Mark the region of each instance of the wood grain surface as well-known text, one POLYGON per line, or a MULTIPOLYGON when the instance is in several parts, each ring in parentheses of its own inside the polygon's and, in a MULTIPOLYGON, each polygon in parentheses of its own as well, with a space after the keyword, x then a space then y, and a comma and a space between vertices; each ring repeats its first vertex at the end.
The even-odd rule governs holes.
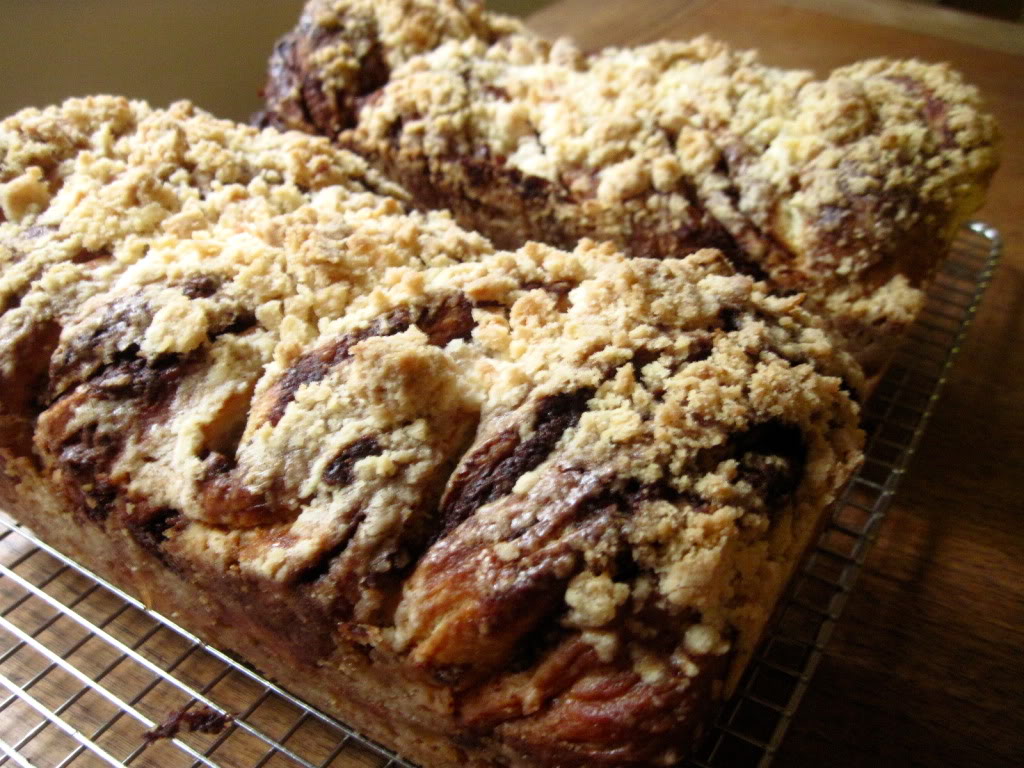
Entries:
POLYGON ((673 0, 563 0, 531 18, 534 27, 549 35, 570 34, 589 47, 711 34, 738 46, 759 48, 768 63, 823 71, 865 57, 890 56, 952 62, 984 91, 1003 128, 1003 161, 980 217, 999 227, 1006 240, 1005 254, 921 446, 866 565, 864 573, 776 763, 785 768, 876 766, 1023 766, 1024 757, 1024 335, 1024 57, 999 50, 1004 45, 980 46, 975 19, 964 16, 962 41, 945 15, 937 28, 933 8, 905 4, 888 24, 874 2, 864 2, 865 21, 854 20, 855 2, 842 2, 836 14, 808 10, 809 3, 673 0))

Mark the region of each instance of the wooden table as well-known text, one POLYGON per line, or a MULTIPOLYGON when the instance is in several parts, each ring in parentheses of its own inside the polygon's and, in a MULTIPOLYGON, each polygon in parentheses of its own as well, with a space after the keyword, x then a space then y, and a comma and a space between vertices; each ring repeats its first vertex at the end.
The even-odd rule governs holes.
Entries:
POLYGON ((534 27, 548 35, 571 34, 586 47, 688 37, 705 32, 738 46, 759 48, 768 63, 824 71, 861 58, 886 55, 950 61, 983 89, 1002 125, 1005 140, 1002 165, 980 217, 999 227, 1005 237, 1006 251, 932 422, 813 683, 798 712, 778 760, 779 766, 1023 766, 1024 762, 1024 348, 1024 36, 1024 28, 924 6, 852 0, 816 4, 831 12, 814 11, 808 1, 676 0, 562 0, 531 18, 534 27))

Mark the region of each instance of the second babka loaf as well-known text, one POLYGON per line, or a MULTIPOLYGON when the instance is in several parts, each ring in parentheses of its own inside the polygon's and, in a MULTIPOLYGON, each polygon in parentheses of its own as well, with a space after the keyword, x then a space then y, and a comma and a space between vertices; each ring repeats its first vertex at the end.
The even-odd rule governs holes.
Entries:
POLYGON ((812 73, 767 67, 750 51, 736 51, 706 38, 584 53, 569 41, 546 42, 509 18, 484 12, 480 3, 457 0, 310 0, 296 29, 279 43, 270 62, 265 122, 323 134, 358 152, 409 190, 419 208, 451 210, 461 224, 511 248, 533 239, 571 250, 582 237, 611 241, 627 254, 642 257, 681 256, 707 246, 717 248, 740 270, 766 280, 775 292, 806 294, 809 306, 831 321, 869 372, 876 373, 921 307, 926 282, 964 219, 979 206, 996 163, 994 121, 982 108, 978 92, 947 66, 877 59, 837 69, 819 81, 812 73))

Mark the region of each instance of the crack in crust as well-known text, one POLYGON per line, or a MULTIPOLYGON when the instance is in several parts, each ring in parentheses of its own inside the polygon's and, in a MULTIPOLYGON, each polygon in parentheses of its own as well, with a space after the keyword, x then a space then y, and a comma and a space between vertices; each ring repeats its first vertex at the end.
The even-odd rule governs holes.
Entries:
POLYGON ((509 428, 489 439, 478 449, 463 459, 458 474, 453 477, 441 505, 442 536, 448 533, 487 503, 508 494, 521 477, 541 464, 549 455, 566 430, 575 427, 586 408, 586 402, 596 392, 592 387, 548 396, 537 403, 531 434, 524 441, 516 428, 509 428))

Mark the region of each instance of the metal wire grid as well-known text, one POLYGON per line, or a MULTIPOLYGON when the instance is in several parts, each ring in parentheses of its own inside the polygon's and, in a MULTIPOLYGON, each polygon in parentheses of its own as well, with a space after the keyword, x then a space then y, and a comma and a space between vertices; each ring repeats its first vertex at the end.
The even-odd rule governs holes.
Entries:
MULTIPOLYGON (((410 764, 307 705, 222 652, 210 648, 169 620, 66 558, 17 525, 0 520, 0 764, 60 768, 90 766, 277 768, 413 768, 410 764), (192 704, 201 704, 236 717, 222 734, 181 733, 178 738, 147 744, 142 734, 169 714, 192 704)), ((690 768, 766 768, 772 761, 844 606, 886 510, 925 427, 951 365, 998 260, 1001 244, 998 232, 983 223, 972 223, 962 232, 932 288, 926 308, 868 404, 865 416, 870 436, 865 463, 837 503, 828 526, 791 587, 773 628, 709 737, 689 764, 690 768)))
POLYGON ((0 701, 0 764, 48 767, 122 765, 168 768, 205 766, 335 768, 409 768, 407 763, 305 704, 225 654, 207 646, 168 619, 148 610, 138 601, 69 560, 16 524, 0 520, 0 686, 9 694, 0 701), (169 713, 200 703, 220 713, 237 713, 233 723, 220 734, 184 733, 172 740, 147 744, 142 734, 165 719, 169 713))
POLYGON ((1002 244, 998 231, 982 222, 972 222, 960 233, 950 257, 936 277, 924 309, 865 408, 864 424, 869 436, 863 465, 840 497, 822 535, 790 587, 770 633, 709 737, 690 764, 695 768, 767 768, 775 757, 791 720, 822 657, 826 645, 843 610, 880 525, 926 427, 952 365, 1001 254, 1002 244))

